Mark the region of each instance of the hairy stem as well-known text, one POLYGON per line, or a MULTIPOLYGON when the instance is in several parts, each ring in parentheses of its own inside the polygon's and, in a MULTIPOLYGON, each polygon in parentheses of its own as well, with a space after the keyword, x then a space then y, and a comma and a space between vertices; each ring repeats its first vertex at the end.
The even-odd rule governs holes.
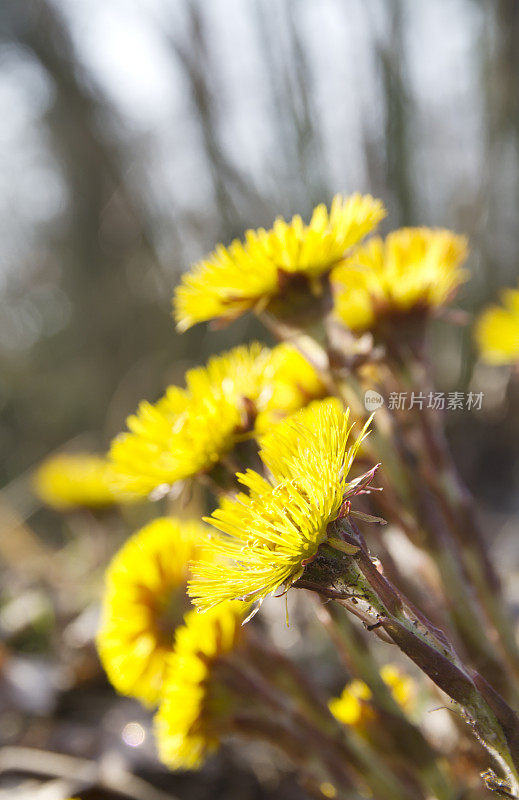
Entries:
POLYGON ((333 522, 333 536, 340 535, 345 543, 358 546, 357 554, 348 556, 330 548, 323 548, 322 558, 310 565, 311 582, 332 585, 337 600, 341 594, 350 601, 353 596, 371 620, 371 628, 381 628, 398 647, 422 669, 458 706, 480 740, 504 770, 512 795, 519 797, 519 722, 515 714, 487 682, 464 665, 443 632, 431 623, 377 568, 370 557, 365 541, 360 532, 348 517, 333 522))

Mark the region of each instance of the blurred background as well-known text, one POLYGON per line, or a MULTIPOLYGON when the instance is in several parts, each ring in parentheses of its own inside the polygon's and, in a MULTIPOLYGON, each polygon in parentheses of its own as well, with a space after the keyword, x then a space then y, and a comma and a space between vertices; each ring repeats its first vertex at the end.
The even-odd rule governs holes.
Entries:
MULTIPOLYGON (((40 507, 31 489, 31 471, 44 456, 67 445, 103 451, 141 398, 155 399, 169 382, 181 382, 184 369, 213 352, 260 333, 253 320, 243 319, 217 334, 201 326, 179 337, 170 316, 171 294, 180 273, 220 241, 226 243, 249 227, 269 226, 276 215, 309 214, 313 206, 339 192, 367 191, 382 198, 390 211, 382 231, 404 225, 446 226, 470 237, 472 278, 458 300, 471 313, 497 299, 500 288, 517 283, 519 258, 519 6, 515 0, 225 0, 1 0, 0 15, 0 405, 0 558, 5 579, 0 598, 0 630, 5 638, 0 706, 3 744, 18 742, 92 758, 98 754, 94 698, 110 696, 94 658, 70 654, 90 640, 95 618, 95 594, 89 570, 111 552, 97 519, 76 518, 64 522, 40 507)), ((483 415, 452 413, 448 423, 456 457, 494 527, 499 557, 518 564, 517 517, 519 510, 519 399, 501 371, 476 364, 470 329, 443 325, 435 333, 438 381, 445 392, 475 386, 488 397, 483 415)), ((114 696, 105 730, 123 761, 133 746, 119 736, 129 717, 114 696)), ((234 762, 233 770, 244 770, 240 793, 225 782, 225 769, 217 765, 225 797, 266 797, 257 776, 234 762)), ((157 777, 150 743, 149 762, 140 754, 156 785, 183 787, 183 778, 157 777)), ((215 775, 209 782, 192 778, 187 797, 214 796, 215 775)), ((271 796, 290 797, 294 789, 271 781, 271 796)), ((110 521, 116 535, 125 535, 120 520, 110 521)))

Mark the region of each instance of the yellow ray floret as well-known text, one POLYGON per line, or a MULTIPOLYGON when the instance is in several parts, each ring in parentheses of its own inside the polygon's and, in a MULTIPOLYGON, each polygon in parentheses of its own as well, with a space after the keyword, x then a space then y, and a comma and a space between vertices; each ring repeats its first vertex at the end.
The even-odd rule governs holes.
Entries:
POLYGON ((272 298, 283 291, 287 276, 302 275, 312 281, 325 274, 384 217, 385 211, 381 202, 370 197, 356 194, 349 197, 335 196, 329 212, 323 204, 316 207, 309 223, 305 224, 300 216, 294 216, 290 223, 278 218, 271 230, 246 231, 244 242, 235 239, 227 249, 220 244, 214 252, 194 266, 191 271, 184 275, 174 297, 174 310, 178 328, 183 331, 199 322, 215 319, 232 319, 259 304, 263 306, 272 298))
POLYGON ((467 279, 468 273, 460 267, 468 255, 466 238, 443 229, 405 228, 389 234, 384 241, 379 237, 374 237, 358 248, 334 270, 331 277, 335 295, 335 307, 337 315, 352 331, 363 331, 372 329, 381 318, 440 306, 448 302, 458 286, 467 279))
POLYGON ((156 519, 131 537, 113 559, 107 570, 100 628, 97 637, 97 644, 100 657, 111 683, 120 693, 135 697, 148 706, 157 703, 164 678, 166 658, 173 645, 175 628, 181 621, 188 602, 185 594, 189 562, 202 555, 207 534, 201 524, 165 517, 156 519))
POLYGON ((327 541, 327 525, 337 517, 345 499, 352 487, 347 480, 349 470, 367 429, 366 425, 356 440, 351 440, 351 427, 348 423, 349 412, 335 398, 315 402, 278 425, 262 441, 261 458, 269 473, 268 480, 251 470, 237 477, 250 493, 240 493, 235 500, 227 500, 207 520, 220 534, 213 535, 211 548, 219 563, 199 561, 193 567, 193 577, 189 584, 189 593, 198 607, 205 609, 228 599, 260 600, 283 584, 287 588, 301 575, 306 561, 316 555, 319 545, 327 541))
MULTIPOLYGON (((370 702, 373 696, 371 691, 364 681, 356 679, 346 685, 340 696, 329 701, 329 708, 338 721, 346 725, 361 726, 369 720, 376 718, 376 713, 370 702)), ((389 689, 395 700, 405 713, 411 713, 414 708, 417 690, 414 680, 392 664, 386 664, 381 667, 380 676, 389 689)))
POLYGON ((156 404, 142 401, 136 414, 126 420, 130 432, 119 435, 111 445, 110 455, 116 488, 137 497, 167 492, 174 482, 211 470, 244 434, 253 430, 257 421, 262 430, 288 412, 295 410, 314 397, 322 396, 324 387, 316 371, 295 349, 287 345, 281 345, 271 350, 253 342, 250 346, 240 346, 225 354, 211 358, 205 367, 193 368, 186 373, 186 389, 172 386, 156 404))
POLYGON ((225 715, 232 703, 231 695, 227 693, 214 674, 216 663, 238 645, 242 635, 243 604, 230 603, 218 607, 203 615, 193 611, 186 615, 185 624, 177 630, 174 649, 168 660, 166 678, 163 688, 161 704, 155 719, 155 731, 160 759, 172 769, 198 769, 207 756, 217 748, 219 743, 219 731, 224 724, 225 715))
POLYGON ((50 457, 41 464, 35 474, 34 481, 36 493, 44 503, 58 510, 67 510, 75 508, 100 508, 129 500, 123 494, 117 493, 112 484, 113 475, 111 467, 105 458, 87 453, 63 454, 50 457))
POLYGON ((491 364, 506 364, 519 363, 519 288, 517 289, 506 289, 501 293, 503 306, 492 306, 484 311, 478 319, 475 331, 476 340, 483 360, 491 364))

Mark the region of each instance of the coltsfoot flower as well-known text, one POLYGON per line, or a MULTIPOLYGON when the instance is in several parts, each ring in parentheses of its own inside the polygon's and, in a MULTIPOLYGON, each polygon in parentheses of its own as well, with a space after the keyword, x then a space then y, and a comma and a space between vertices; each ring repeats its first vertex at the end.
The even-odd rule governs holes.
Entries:
POLYGON ((233 707, 233 695, 218 680, 215 671, 218 661, 237 647, 243 635, 241 624, 243 617, 243 604, 227 603, 202 615, 193 610, 186 615, 184 624, 176 630, 174 649, 168 659, 166 677, 163 687, 161 704, 155 719, 155 731, 160 759, 172 769, 198 769, 211 752, 215 751, 219 745, 221 729, 225 727, 225 717, 233 707))
MULTIPOLYGON (((373 696, 371 691, 364 681, 356 679, 346 685, 340 697, 331 699, 328 704, 331 711, 337 720, 346 725, 360 727, 370 720, 376 719, 376 712, 370 702, 373 696)), ((386 664, 381 667, 380 676, 392 693, 394 699, 405 713, 411 713, 415 704, 417 689, 416 685, 412 678, 406 674, 393 664, 386 664)))
POLYGON ((507 289, 502 292, 502 306, 491 306, 482 313, 477 322, 475 332, 476 340, 483 360, 494 365, 519 363, 519 289, 507 289))
POLYGON ((113 475, 111 466, 105 458, 87 453, 59 454, 46 459, 38 468, 34 477, 35 492, 43 502, 53 508, 63 511, 79 508, 87 508, 98 509, 129 500, 126 496, 116 491, 112 484, 113 475))
POLYGON ((414 311, 423 312, 441 306, 450 300, 458 286, 468 278, 468 272, 460 268, 468 253, 466 239, 447 230, 422 228, 405 228, 391 233, 383 240, 379 237, 373 237, 365 244, 359 247, 332 272, 331 278, 335 296, 335 309, 337 315, 350 330, 361 332, 375 328, 380 320, 390 317, 398 317, 414 311))
POLYGON ((174 483, 212 469, 224 455, 231 450, 239 436, 252 428, 254 420, 254 404, 264 387, 263 376, 271 352, 257 343, 247 346, 238 347, 228 353, 211 358, 205 367, 198 367, 186 372, 186 389, 172 385, 157 403, 141 402, 136 414, 126 420, 130 432, 121 434, 113 441, 110 451, 117 486, 137 496, 145 496, 153 492, 167 492, 174 483))
POLYGON ((329 212, 323 204, 316 207, 309 223, 305 224, 300 216, 294 216, 290 223, 278 218, 271 230, 246 231, 244 243, 236 239, 227 249, 220 244, 214 252, 184 275, 174 297, 174 311, 178 329, 184 331, 196 323, 211 320, 232 320, 249 309, 264 308, 277 296, 288 293, 291 285, 304 283, 307 291, 320 294, 320 280, 345 256, 346 252, 375 227, 385 214, 382 203, 368 195, 355 194, 349 197, 335 196, 329 212))
POLYGON ((272 425, 280 421, 289 414, 295 412, 309 404, 313 400, 325 397, 328 393, 324 381, 312 364, 292 345, 288 343, 282 343, 273 348, 264 376, 265 387, 258 406, 259 410, 255 425, 256 430, 259 434, 267 432, 272 425))
POLYGON ((328 704, 330 710, 336 719, 344 725, 355 726, 359 726, 368 719, 374 717, 374 712, 369 702, 372 697, 371 691, 365 682, 358 679, 349 682, 344 688, 340 697, 332 698, 328 704))
POLYGON ((107 569, 100 627, 97 637, 97 645, 102 664, 114 688, 122 694, 135 697, 148 706, 157 703, 164 678, 166 658, 173 646, 175 628, 181 623, 188 604, 186 589, 189 562, 202 555, 207 533, 201 524, 164 517, 153 521, 132 536, 115 556, 107 569))
POLYGON ((113 441, 110 452, 115 484, 118 489, 136 497, 166 493, 174 483, 211 470, 243 437, 257 429, 261 430, 287 413, 296 410, 313 398, 324 395, 324 386, 316 371, 292 346, 280 345, 271 351, 255 342, 248 346, 240 346, 225 354, 210 358, 206 366, 192 369, 186 373, 186 389, 170 386, 164 397, 154 404, 142 401, 136 414, 126 420, 130 432, 121 434, 113 441))
POLYGON ((268 480, 251 470, 237 476, 249 491, 223 503, 207 520, 219 533, 213 534, 211 545, 216 561, 211 563, 201 560, 193 565, 193 576, 189 584, 189 593, 198 607, 205 610, 225 600, 240 599, 250 602, 260 600, 281 586, 287 588, 300 577, 306 564, 316 556, 319 546, 325 542, 332 543, 327 530, 329 524, 339 516, 345 500, 356 492, 357 481, 348 482, 348 473, 367 430, 368 423, 356 439, 351 440, 351 427, 348 423, 349 413, 336 398, 312 402, 308 407, 282 422, 262 439, 261 458, 269 473, 268 480))
POLYGON ((404 711, 410 713, 415 705, 417 694, 417 685, 413 678, 408 675, 395 665, 389 663, 381 666, 380 673, 382 679, 390 689, 394 699, 404 711))

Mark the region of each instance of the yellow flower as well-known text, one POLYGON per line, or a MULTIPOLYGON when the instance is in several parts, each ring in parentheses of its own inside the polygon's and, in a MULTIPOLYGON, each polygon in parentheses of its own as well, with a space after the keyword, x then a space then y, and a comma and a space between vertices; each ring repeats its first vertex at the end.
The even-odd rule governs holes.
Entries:
POLYGON ((129 417, 127 423, 130 432, 119 435, 112 443, 110 455, 117 484, 122 489, 137 496, 145 496, 154 491, 166 493, 175 482, 212 469, 223 456, 232 449, 240 435, 252 427, 254 406, 263 388, 263 374, 271 352, 255 343, 249 346, 238 347, 226 354, 211 358, 206 366, 189 370, 186 374, 186 389, 171 386, 157 403, 141 402, 136 414, 129 417))
MULTIPOLYGON (((340 697, 331 699, 328 704, 331 711, 338 721, 346 725, 355 726, 361 726, 376 717, 375 710, 369 702, 372 698, 372 692, 364 681, 356 679, 346 685, 340 697)), ((381 667, 380 674, 384 682, 390 689, 394 699, 404 712, 411 713, 416 695, 416 685, 412 678, 407 675, 394 665, 386 664, 381 667)))
POLYGON ((315 208, 309 224, 304 224, 300 216, 296 216, 288 223, 278 217, 271 230, 246 231, 244 243, 236 240, 227 248, 219 245, 214 252, 194 266, 183 278, 175 293, 174 308, 178 329, 184 331, 196 323, 213 319, 233 320, 247 310, 265 306, 277 295, 282 294, 294 279, 306 279, 314 294, 319 292, 319 279, 341 260, 347 251, 375 227, 385 214, 382 203, 369 196, 356 194, 346 198, 337 194, 332 203, 329 213, 323 204, 315 208))
POLYGON ((415 681, 396 666, 392 664, 384 664, 380 670, 380 674, 384 682, 390 689, 395 700, 403 710, 409 712, 413 709, 416 697, 417 689, 415 681))
POLYGON ((80 507, 91 508, 102 508, 129 499, 115 491, 112 485, 112 472, 107 460, 99 456, 86 453, 62 454, 50 457, 39 466, 34 477, 35 489, 40 499, 48 505, 59 510, 67 510, 80 507))
POLYGON ((172 769, 198 769, 207 756, 219 746, 219 735, 225 716, 233 705, 232 695, 218 681, 214 671, 219 659, 223 658, 238 645, 243 631, 241 627, 243 604, 225 604, 202 615, 193 610, 186 615, 184 625, 177 629, 174 648, 168 659, 167 670, 160 707, 155 719, 155 731, 160 759, 172 769))
POLYGON ((364 722, 369 718, 374 716, 373 711, 368 701, 372 698, 372 694, 367 684, 363 681, 356 679, 346 685, 340 697, 331 699, 328 703, 330 710, 337 720, 345 725, 356 726, 364 722))
POLYGON ((220 532, 212 537, 211 548, 219 563, 209 563, 202 560, 193 565, 193 577, 189 584, 189 593, 198 607, 206 609, 227 599, 260 600, 283 584, 287 588, 302 574, 305 564, 316 555, 319 545, 328 540, 327 525, 338 516, 345 499, 354 492, 355 482, 347 483, 347 475, 366 431, 367 424, 356 440, 350 442, 349 411, 345 412, 337 399, 314 402, 297 414, 280 423, 262 441, 261 458, 270 475, 268 480, 252 470, 238 476, 241 483, 249 489, 249 494, 241 493, 233 500, 227 500, 206 520, 220 532))
POLYGON ((465 238, 443 229, 405 228, 387 235, 385 241, 378 237, 374 237, 358 248, 333 271, 331 278, 335 293, 335 307, 337 315, 353 331, 371 330, 381 318, 395 316, 440 306, 448 302, 458 286, 468 278, 468 272, 459 268, 467 256, 467 243, 465 238))
POLYGON ((324 397, 327 393, 326 387, 318 372, 307 359, 303 357, 295 347, 287 343, 282 343, 273 348, 265 374, 265 388, 262 396, 255 427, 257 432, 266 433, 270 427, 285 416, 302 408, 313 400, 324 397))
POLYGON ((475 331, 476 339, 483 359, 490 364, 509 364, 519 362, 519 289, 505 289, 501 294, 503 306, 492 306, 484 311, 478 320, 475 331))
POLYGON ((113 686, 122 694, 135 697, 147 705, 154 705, 158 700, 164 677, 166 657, 172 648, 175 628, 181 621, 188 602, 185 592, 188 575, 188 565, 191 560, 200 557, 207 535, 199 523, 182 521, 167 517, 156 519, 132 536, 115 556, 107 570, 100 628, 97 637, 98 651, 105 670, 113 686))
POLYGON ((186 373, 186 389, 170 386, 163 398, 153 405, 145 401, 140 404, 136 415, 130 416, 127 421, 130 432, 122 434, 113 441, 110 452, 115 484, 119 490, 136 497, 166 493, 175 482, 210 470, 247 434, 256 429, 263 431, 287 413, 297 409, 313 398, 324 395, 324 387, 316 371, 292 346, 281 345, 271 350, 255 343, 248 346, 240 346, 225 354, 210 358, 206 366, 192 369, 186 373))

